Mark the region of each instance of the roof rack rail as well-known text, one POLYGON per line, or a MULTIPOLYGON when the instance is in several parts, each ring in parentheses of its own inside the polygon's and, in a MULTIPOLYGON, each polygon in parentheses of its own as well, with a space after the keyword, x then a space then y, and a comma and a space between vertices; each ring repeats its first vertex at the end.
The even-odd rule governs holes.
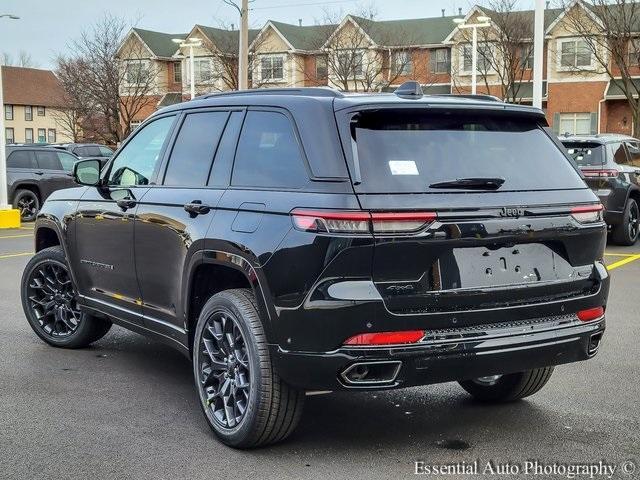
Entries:
POLYGON ((334 89, 325 87, 300 87, 298 88, 264 88, 222 92, 207 94, 194 98, 197 99, 205 99, 230 96, 253 95, 294 95, 314 97, 331 97, 335 98, 344 97, 343 93, 334 89))
POLYGON ((430 96, 445 97, 455 97, 471 99, 501 102, 503 101, 500 98, 492 95, 484 94, 433 94, 430 96))

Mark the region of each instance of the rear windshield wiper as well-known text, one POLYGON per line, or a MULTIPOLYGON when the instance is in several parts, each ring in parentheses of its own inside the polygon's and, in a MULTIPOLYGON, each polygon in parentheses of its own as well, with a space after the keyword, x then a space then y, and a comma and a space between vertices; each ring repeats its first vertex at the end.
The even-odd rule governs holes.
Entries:
POLYGON ((447 181, 437 182, 429 185, 429 188, 440 188, 444 189, 448 188, 455 189, 486 190, 496 190, 502 186, 505 181, 505 178, 491 177, 481 177, 477 178, 463 178, 447 181))

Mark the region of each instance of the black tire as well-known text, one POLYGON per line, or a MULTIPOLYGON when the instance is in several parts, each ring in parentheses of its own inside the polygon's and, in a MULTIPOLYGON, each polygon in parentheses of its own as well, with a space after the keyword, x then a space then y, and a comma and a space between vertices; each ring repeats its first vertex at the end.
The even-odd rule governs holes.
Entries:
POLYGON ((40 338, 50 345, 63 348, 78 348, 85 347, 101 338, 108 332, 112 325, 111 321, 80 312, 75 299, 76 291, 72 284, 68 266, 63 250, 59 245, 41 250, 31 258, 24 270, 21 282, 21 294, 23 310, 31 327, 40 338), (54 279, 50 282, 43 280, 47 275, 54 279))
MULTIPOLYGON (((462 381, 458 383, 478 401, 492 403, 509 402, 518 400, 534 394, 540 390, 548 381, 554 369, 553 367, 546 367, 525 372, 503 375, 492 381, 478 379, 462 381)), ((484 379, 489 379, 492 377, 481 377, 484 379)))
POLYGON ((26 222, 35 220, 36 216, 40 209, 40 202, 36 193, 27 189, 18 189, 14 196, 13 205, 14 209, 20 210, 21 220, 26 222))
POLYGON ((615 226, 612 230, 612 239, 616 244, 626 246, 631 246, 635 244, 638 239, 640 228, 640 210, 637 203, 633 198, 629 198, 625 206, 622 223, 615 226))
POLYGON ((283 440, 295 429, 301 416, 304 402, 304 393, 289 386, 279 377, 272 364, 263 327, 253 294, 247 289, 233 289, 217 293, 209 299, 201 311, 194 334, 193 357, 194 380, 205 418, 216 436, 225 444, 237 448, 249 448, 262 446, 283 440), (229 345, 229 337, 221 332, 232 333, 233 343, 229 345), (227 357, 227 350, 233 351, 227 357))

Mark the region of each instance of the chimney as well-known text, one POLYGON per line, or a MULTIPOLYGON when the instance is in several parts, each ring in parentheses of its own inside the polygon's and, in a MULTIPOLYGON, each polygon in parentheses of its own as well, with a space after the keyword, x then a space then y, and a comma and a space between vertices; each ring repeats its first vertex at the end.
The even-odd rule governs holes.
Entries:
POLYGON ((462 16, 462 9, 460 6, 458 9, 458 15, 461 16, 462 16))
POLYGON ((231 23, 231 29, 232 31, 235 30, 235 26, 234 23, 231 23))
POLYGON ((303 21, 300 17, 298 20, 299 26, 302 26, 302 23, 303 21))
POLYGON ((442 17, 445 17, 445 11, 444 7, 441 11, 442 13, 442 17))
POLYGON ((550 1, 546 1, 546 9, 549 9, 550 5, 550 1))

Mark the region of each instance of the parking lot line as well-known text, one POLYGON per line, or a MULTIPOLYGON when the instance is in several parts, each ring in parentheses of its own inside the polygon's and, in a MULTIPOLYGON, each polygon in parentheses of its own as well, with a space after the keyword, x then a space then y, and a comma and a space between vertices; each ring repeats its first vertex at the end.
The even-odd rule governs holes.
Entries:
POLYGON ((607 265, 607 269, 610 271, 617 268, 640 259, 640 254, 635 254, 622 259, 613 263, 609 265, 607 265))
POLYGON ((629 257, 637 255, 636 253, 630 253, 632 254, 626 253, 607 253, 609 252, 603 254, 606 256, 612 256, 625 257, 629 257))
POLYGON ((35 254, 32 252, 19 252, 21 253, 16 253, 4 254, 0 255, 0 259, 4 259, 9 258, 22 256, 33 255, 35 254))
POLYGON ((18 234, 16 235, 10 235, 0 236, 0 239, 7 238, 20 238, 31 237, 34 235, 30 234, 18 234))

